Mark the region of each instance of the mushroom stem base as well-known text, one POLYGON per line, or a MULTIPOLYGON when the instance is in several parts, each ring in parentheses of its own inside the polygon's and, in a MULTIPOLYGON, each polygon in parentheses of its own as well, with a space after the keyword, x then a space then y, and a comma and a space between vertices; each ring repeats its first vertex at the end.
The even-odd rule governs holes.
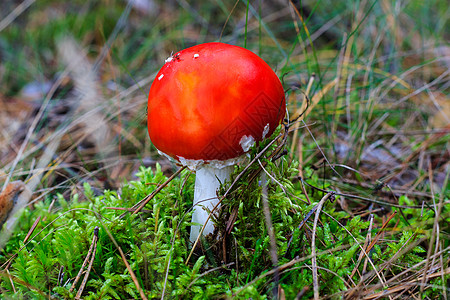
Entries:
MULTIPOLYGON (((214 225, 211 219, 206 222, 210 212, 217 204, 219 200, 217 197, 217 191, 222 183, 229 179, 231 174, 233 171, 233 166, 229 166, 221 168, 216 168, 208 165, 204 165, 196 171, 196 176, 193 207, 192 223, 197 223, 205 226, 202 235, 206 236, 214 231, 214 225)), ((194 243, 198 237, 202 226, 200 225, 191 225, 190 239, 191 243, 194 243)))

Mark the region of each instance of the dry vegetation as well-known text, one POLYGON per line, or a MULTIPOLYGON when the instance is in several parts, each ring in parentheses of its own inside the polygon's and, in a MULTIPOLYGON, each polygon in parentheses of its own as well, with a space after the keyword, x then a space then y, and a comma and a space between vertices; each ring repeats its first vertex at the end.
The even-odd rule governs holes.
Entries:
MULTIPOLYGON (((0 5, 0 185, 4 190, 11 181, 21 180, 25 185, 12 192, 0 194, 0 201, 17 201, 17 206, 28 203, 30 210, 41 201, 51 201, 49 211, 58 211, 55 194, 60 193, 66 199, 83 191, 83 184, 89 183, 99 195, 104 189, 119 190, 125 180, 132 180, 141 165, 155 167, 158 162, 166 175, 174 174, 178 167, 158 155, 146 132, 146 96, 157 71, 172 52, 199 43, 219 40, 247 47, 267 60, 283 81, 286 91, 290 122, 285 157, 299 162, 298 175, 289 179, 306 193, 306 200, 316 203, 307 227, 313 233, 321 226, 320 217, 329 211, 344 211, 349 219, 358 216, 371 224, 365 241, 361 241, 352 276, 346 279, 345 299, 407 299, 420 298, 447 299, 450 289, 450 195, 448 182, 450 170, 450 101, 448 94, 450 80, 449 13, 447 1, 386 1, 251 1, 247 11, 247 1, 200 1, 194 5, 184 1, 123 1, 103 0, 98 2, 20 1, 5 0, 0 5), (377 246, 384 250, 391 242, 400 240, 399 230, 415 232, 389 259, 374 266, 365 254, 377 246), (397 266, 397 260, 417 246, 425 250, 421 263, 397 266), (338 200, 324 208, 322 198, 331 189, 338 200), (433 215, 428 220, 422 217, 427 213, 433 215), (319 178, 310 181, 313 174, 319 178)), ((296 264, 311 258, 313 285, 298 290, 297 298, 319 296, 316 257, 310 253, 304 257, 297 257, 275 269, 281 272, 295 268, 296 264)), ((13 233, 14 225, 9 225, 2 230, 2 247, 13 233)), ((259 280, 273 276, 274 269, 255 277, 259 280)), ((1 214, 10 216, 9 224, 13 224, 14 214, 7 208, 1 214)), ((284 288, 280 286, 277 297, 284 299, 284 288)), ((316 251, 312 234, 312 251, 316 251)), ((5 258, 13 253, 2 253, 5 258)))

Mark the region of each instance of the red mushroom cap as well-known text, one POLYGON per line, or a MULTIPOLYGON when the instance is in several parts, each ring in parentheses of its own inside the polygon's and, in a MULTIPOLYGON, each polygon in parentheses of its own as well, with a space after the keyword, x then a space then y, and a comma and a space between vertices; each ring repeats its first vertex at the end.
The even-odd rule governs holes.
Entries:
POLYGON ((185 49, 168 58, 156 77, 151 87, 148 100, 148 131, 153 144, 162 152, 178 160, 182 159, 207 161, 218 160, 222 161, 235 158, 245 153, 252 144, 270 136, 285 116, 285 96, 280 80, 267 63, 251 51, 240 47, 221 43, 205 43, 185 49))

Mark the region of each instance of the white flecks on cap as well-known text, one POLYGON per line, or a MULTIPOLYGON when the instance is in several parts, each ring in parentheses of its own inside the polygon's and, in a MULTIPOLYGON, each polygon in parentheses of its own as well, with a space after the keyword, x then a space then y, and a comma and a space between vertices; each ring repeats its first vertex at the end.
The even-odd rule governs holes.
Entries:
POLYGON ((173 56, 168 57, 165 61, 165 63, 171 62, 173 60, 173 56))
POLYGON ((158 80, 161 80, 164 76, 164 74, 161 74, 158 78, 158 80))
POLYGON ((255 144, 255 140, 251 135, 249 136, 244 135, 240 140, 239 144, 240 144, 244 152, 246 152, 255 144))
POLYGON ((199 54, 194 54, 194 58, 198 58, 199 56, 199 54))
POLYGON ((270 129, 270 126, 268 122, 267 125, 264 127, 262 135, 262 139, 266 139, 265 138, 268 133, 270 129))

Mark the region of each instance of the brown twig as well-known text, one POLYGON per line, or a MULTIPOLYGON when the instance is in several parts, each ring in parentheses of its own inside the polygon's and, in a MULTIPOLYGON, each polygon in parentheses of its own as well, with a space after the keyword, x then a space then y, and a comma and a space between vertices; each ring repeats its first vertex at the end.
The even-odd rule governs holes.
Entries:
MULTIPOLYGON (((88 279, 95 257, 98 239, 98 236, 99 228, 96 226, 94 230, 94 234, 93 241, 92 246, 93 244, 92 250, 93 248, 89 264, 82 282, 78 291, 76 295, 75 299, 81 299, 81 296, 88 279)), ((88 255, 89 257, 89 252, 88 255)))
MULTIPOLYGON (((104 207, 104 209, 118 210, 122 211, 133 212, 136 210, 132 208, 116 207, 104 207)), ((152 212, 149 210, 141 210, 141 212, 148 213, 152 212)))
POLYGON ((354 278, 353 277, 358 270, 358 267, 365 255, 364 254, 368 252, 367 249, 369 248, 367 248, 371 240, 371 236, 373 221, 373 214, 372 216, 371 214, 370 219, 369 229, 366 236, 366 239, 359 256, 354 268, 350 276, 350 278, 354 278))
POLYGON ((388 219, 384 222, 382 226, 375 237, 372 241, 367 248, 366 253, 370 252, 373 247, 377 242, 381 235, 384 231, 386 229, 387 225, 397 213, 397 211, 393 211, 395 212, 391 214, 388 219))
MULTIPOLYGON (((430 279, 450 274, 450 268, 428 275, 427 277, 423 276, 419 278, 391 287, 387 289, 374 294, 369 295, 361 299, 377 299, 385 297, 390 295, 396 292, 399 292, 406 289, 409 289, 417 285, 419 281, 423 281, 425 277, 426 278, 430 279)), ((421 283, 420 283, 421 288, 425 284, 421 283)))
MULTIPOLYGON (((34 231, 41 218, 40 215, 35 221, 34 223, 28 232, 23 242, 24 244, 25 245, 26 245, 31 235, 34 231)), ((9 270, 8 270, 11 265, 13 261, 18 255, 18 253, 15 253, 11 258, 7 260, 5 268, 9 275, 9 270)), ((21 249, 19 251, 23 249, 21 247, 21 249)), ((11 276, 10 279, 11 281, 11 276)))
MULTIPOLYGON (((316 210, 317 210, 318 206, 319 205, 315 205, 305 216, 298 226, 297 229, 297 230, 301 230, 301 229, 306 223, 316 210)), ((289 252, 290 246, 293 240, 294 236, 294 232, 293 232, 291 237, 288 242, 285 254, 285 258, 289 252)))
POLYGON ((141 297, 143 300, 147 300, 147 298, 142 288, 140 287, 139 282, 136 276, 126 258, 122 250, 115 239, 114 238, 109 230, 106 226, 103 226, 110 239, 114 244, 116 248, 119 252, 122 259, 136 287, 139 292, 141 297))
POLYGON ((311 90, 311 88, 315 78, 315 74, 313 74, 310 78, 305 92, 304 95, 304 100, 302 103, 301 107, 297 109, 297 110, 294 114, 294 120, 297 119, 295 123, 293 125, 293 135, 290 152, 290 159, 292 160, 294 153, 295 147, 297 143, 298 135, 298 130, 300 126, 300 121, 303 120, 303 113, 305 113, 308 108, 309 104, 309 94, 311 90))
POLYGON ((13 292, 16 293, 17 293, 17 291, 15 287, 14 282, 9 271, 9 269, 6 269, 7 274, 11 285, 13 289, 13 292))
MULTIPOLYGON (((162 184, 157 187, 153 192, 137 203, 132 207, 133 211, 133 215, 137 213, 142 210, 143 207, 154 197, 170 182, 183 171, 186 167, 187 166, 183 166, 173 174, 162 184)), ((119 216, 119 219, 122 219, 128 212, 128 211, 119 216)))
MULTIPOLYGON (((424 289, 424 285, 427 280, 427 274, 429 265, 429 261, 433 251, 433 247, 435 247, 435 239, 439 239, 439 220, 442 210, 444 201, 444 193, 442 193, 439 199, 439 202, 436 208, 436 203, 434 203, 435 211, 435 218, 429 243, 429 247, 428 249, 427 256, 420 288, 420 294, 422 294, 424 289)), ((431 164, 429 164, 429 169, 430 185, 432 196, 434 196, 434 192, 433 183, 433 174, 431 164)), ((448 178, 448 174, 446 180, 446 182, 448 178)))
POLYGON ((257 160, 264 171, 261 176, 262 184, 262 197, 263 211, 265 218, 265 222, 270 242, 270 255, 274 271, 274 280, 273 295, 276 299, 279 292, 278 288, 279 282, 278 261, 276 241, 272 220, 270 209, 268 201, 268 196, 266 171, 262 165, 261 160, 257 160))
POLYGON ((15 282, 28 288, 29 289, 34 291, 40 294, 44 298, 51 299, 55 299, 54 297, 49 294, 48 295, 43 292, 30 284, 29 283, 24 281, 13 275, 9 274, 9 275, 5 272, 4 271, 0 271, 0 277, 7 277, 15 282))
POLYGON ((318 282, 317 261, 317 257, 316 252, 315 241, 317 225, 319 218, 320 212, 325 201, 334 195, 334 192, 329 192, 322 198, 318 204, 315 215, 312 234, 311 251, 312 261, 313 283, 314 295, 314 299, 317 300, 319 299, 319 286, 318 282))
POLYGON ((93 238, 89 249, 84 261, 71 287, 69 290, 69 293, 73 291, 74 290, 76 285, 81 277, 82 273, 88 262, 89 260, 89 265, 82 283, 78 292, 76 296, 76 299, 80 297, 82 292, 91 268, 92 267, 92 263, 95 255, 97 242, 98 238, 98 234, 99 228, 95 226, 93 238), (92 254, 92 259, 91 257, 92 254))
POLYGON ((31 235, 32 234, 39 223, 41 219, 41 216, 39 216, 35 221, 24 239, 23 243, 25 244, 27 242, 31 235))

